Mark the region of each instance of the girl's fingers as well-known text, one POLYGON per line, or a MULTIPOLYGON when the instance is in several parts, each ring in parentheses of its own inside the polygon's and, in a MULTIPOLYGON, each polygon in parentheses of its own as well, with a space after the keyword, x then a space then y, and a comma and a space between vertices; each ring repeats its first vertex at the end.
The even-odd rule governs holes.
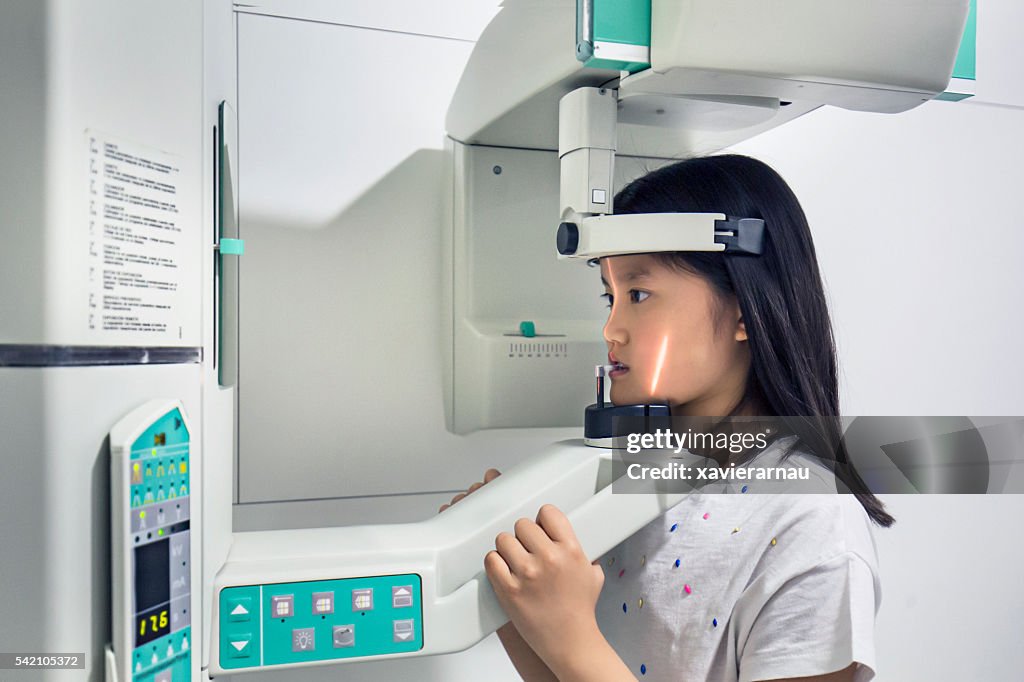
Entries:
POLYGON ((496 537, 495 544, 496 550, 507 565, 513 575, 519 576, 524 574, 531 561, 529 553, 517 538, 509 533, 503 532, 496 537))
POLYGON ((578 545, 578 540, 570 522, 563 512, 551 504, 545 504, 540 509, 537 516, 537 523, 552 540, 570 545, 578 545))
POLYGON ((505 607, 504 599, 507 592, 518 587, 519 581, 512 573, 508 565, 499 553, 494 550, 490 550, 483 557, 483 571, 487 574, 487 578, 503 606, 505 607))
POLYGON ((464 498, 469 494, 473 492, 500 475, 499 470, 491 468, 486 471, 482 482, 473 483, 465 492, 455 495, 450 502, 441 506, 437 512, 440 513, 464 498))
POLYGON ((485 570, 494 587, 495 581, 501 585, 513 585, 516 579, 512 574, 507 564, 500 554, 496 550, 492 550, 484 556, 484 564, 485 570))
POLYGON ((551 546, 552 542, 545 530, 535 523, 528 519, 522 518, 517 521, 515 525, 515 530, 516 536, 524 548, 532 554, 542 556, 547 553, 551 546))

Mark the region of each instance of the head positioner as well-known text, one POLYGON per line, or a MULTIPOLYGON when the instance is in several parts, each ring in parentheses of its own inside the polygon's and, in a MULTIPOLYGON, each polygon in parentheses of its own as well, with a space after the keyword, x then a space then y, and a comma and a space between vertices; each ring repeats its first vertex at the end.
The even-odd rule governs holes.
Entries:
POLYGON ((559 142, 561 222, 558 229, 557 246, 559 258, 580 258, 589 261, 606 256, 641 253, 685 251, 702 251, 757 255, 762 252, 764 223, 761 219, 733 217, 718 213, 663 213, 614 215, 613 189, 615 152, 617 144, 618 93, 613 89, 584 87, 573 90, 561 99, 559 110, 559 142))
POLYGON ((560 258, 582 258, 589 261, 607 256, 657 252, 690 251, 722 252, 732 254, 758 255, 762 253, 764 237, 764 221, 760 219, 732 217, 716 213, 652 213, 585 217, 577 223, 564 222, 559 225, 556 244, 560 258))

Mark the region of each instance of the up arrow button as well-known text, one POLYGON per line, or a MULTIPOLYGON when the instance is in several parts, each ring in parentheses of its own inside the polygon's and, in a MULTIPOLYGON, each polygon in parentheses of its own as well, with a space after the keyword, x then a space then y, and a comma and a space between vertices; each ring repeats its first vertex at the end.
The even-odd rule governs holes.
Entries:
POLYGON ((236 597, 228 597, 227 606, 229 619, 233 622, 242 622, 251 620, 251 611, 253 607, 253 598, 249 596, 238 596, 236 597))
POLYGON ((404 586, 392 586, 392 592, 393 608, 398 608, 409 607, 413 605, 412 585, 406 585, 404 586))

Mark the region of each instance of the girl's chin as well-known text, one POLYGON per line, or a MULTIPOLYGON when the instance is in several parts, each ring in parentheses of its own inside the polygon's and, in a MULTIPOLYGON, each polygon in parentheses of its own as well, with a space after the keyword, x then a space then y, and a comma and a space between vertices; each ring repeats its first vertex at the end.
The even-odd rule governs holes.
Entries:
POLYGON ((625 386, 620 386, 618 391, 613 385, 609 395, 610 400, 613 405, 659 404, 670 404, 669 400, 663 397, 653 397, 648 393, 632 390, 628 390, 625 386))
POLYGON ((647 404, 652 402, 649 396, 630 391, 616 391, 613 389, 610 394, 610 400, 615 405, 647 404))

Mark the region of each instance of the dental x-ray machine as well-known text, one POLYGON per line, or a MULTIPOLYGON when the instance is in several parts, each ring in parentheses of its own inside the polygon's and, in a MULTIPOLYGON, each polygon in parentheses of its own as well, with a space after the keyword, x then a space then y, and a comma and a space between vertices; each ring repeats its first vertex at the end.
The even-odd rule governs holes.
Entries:
MULTIPOLYGON (((540 19, 528 9, 509 2, 480 39, 449 112, 449 131, 456 144, 486 145, 490 136, 499 141, 508 126, 524 125, 529 107, 535 122, 558 123, 562 210, 557 235, 558 256, 588 260, 608 255, 660 251, 718 251, 748 255, 760 254, 765 227, 762 220, 718 214, 611 215, 615 152, 665 157, 735 142, 825 104, 866 111, 899 113, 942 93, 949 80, 966 13, 966 2, 946 2, 922 15, 908 7, 878 1, 853 13, 840 3, 631 3, 637 23, 651 30, 634 45, 602 43, 594 34, 611 3, 581 1, 577 9, 581 40, 572 41, 573 25, 555 21, 542 31, 540 22, 521 32, 517 23, 540 19), (564 54, 535 69, 512 65, 534 49, 532 44, 504 51, 510 40, 541 42, 539 54, 556 48, 564 54), (507 73, 514 90, 498 111, 486 106, 497 90, 506 88, 507 73), (882 25, 904 37, 899 41, 875 41, 882 25), (585 64, 602 52, 594 74, 585 64)), ((543 450, 434 519, 409 524, 235 534, 231 551, 215 582, 209 673, 453 652, 472 646, 507 621, 481 568, 496 534, 550 502, 566 512, 588 556, 594 559, 680 501, 683 494, 611 494, 611 451, 569 440, 543 450), (240 624, 231 617, 241 599, 252 606, 262 627, 240 624), (238 656, 241 638, 249 655, 238 656)), ((595 417, 587 440, 606 443, 611 434, 599 430, 610 421, 595 417)), ((665 405, 628 407, 623 414, 666 415, 665 405)))
MULTIPOLYGON (((205 164, 211 121, 222 139, 233 124, 221 79, 233 54, 216 40, 230 25, 230 3, 196 4, 182 11, 121 6, 102 0, 85 15, 77 3, 48 3, 46 12, 26 6, 15 19, 44 36, 25 48, 25 63, 39 63, 49 89, 24 97, 21 140, 38 140, 50 163, 36 164, 28 146, 9 145, 35 189, 0 188, 22 222, 5 228, 0 273, 39 271, 17 297, 0 299, 16 313, 0 319, 0 370, 9 389, 10 441, 26 448, 44 442, 31 472, 46 484, 2 488, 49 540, 37 550, 40 578, 5 552, 0 571, 25 585, 18 611, 37 614, 38 628, 4 631, 12 646, 36 636, 46 647, 86 632, 93 643, 109 630, 90 621, 89 612, 112 609, 105 667, 108 682, 181 682, 238 673, 457 652, 477 643, 507 621, 482 570, 496 534, 550 502, 566 512, 588 557, 596 558, 681 500, 680 494, 612 494, 612 451, 567 440, 537 453, 445 512, 420 523, 230 533, 231 445, 215 427, 232 409, 230 399, 207 387, 232 375, 221 346, 230 334, 231 307, 194 309, 201 293, 231 290, 232 262, 243 250, 230 209, 233 156, 219 157, 216 182, 205 164), (106 484, 64 469, 62 447, 74 441, 102 445, 111 410, 125 416, 110 430, 110 537, 96 534, 93 496, 107 493, 106 484), (206 187, 220 186, 216 252, 201 242, 206 187), (149 68, 177 76, 157 88, 145 72, 103 50, 108 33, 149 68), (97 546, 111 547, 112 592, 108 603, 94 588, 106 558, 81 559, 97 546), (130 106, 112 106, 122 87, 136 89, 130 106), (89 46, 96 58, 71 57, 69 45, 89 46), (204 319, 220 320, 215 337, 200 331, 204 319), (81 37, 77 43, 46 32, 60 27, 81 37), (147 106, 179 114, 151 118, 147 106), (133 287, 134 297, 117 298, 118 287, 133 287), (96 258, 78 263, 69 254, 82 252, 96 258)), ((561 211, 550 216, 551 258, 584 261, 616 254, 692 250, 756 257, 771 226, 750 217, 719 214, 613 215, 616 158, 664 160, 722 149, 827 104, 857 111, 897 113, 931 100, 947 87, 964 27, 969 0, 912 3, 824 0, 718 2, 647 0, 585 0, 542 3, 507 1, 476 44, 447 113, 454 191, 445 399, 450 431, 461 433, 498 426, 540 426, 548 413, 578 421, 584 406, 559 396, 536 396, 537 413, 505 408, 496 386, 513 373, 556 373, 573 386, 587 382, 604 349, 598 328, 569 319, 561 323, 557 364, 512 364, 507 352, 509 320, 485 320, 461 292, 475 289, 488 269, 473 266, 477 208, 489 201, 474 173, 490 173, 489 149, 558 150, 561 211)), ((600 392, 587 414, 587 443, 608 446, 611 414, 667 415, 666 406, 606 406, 600 392)))

